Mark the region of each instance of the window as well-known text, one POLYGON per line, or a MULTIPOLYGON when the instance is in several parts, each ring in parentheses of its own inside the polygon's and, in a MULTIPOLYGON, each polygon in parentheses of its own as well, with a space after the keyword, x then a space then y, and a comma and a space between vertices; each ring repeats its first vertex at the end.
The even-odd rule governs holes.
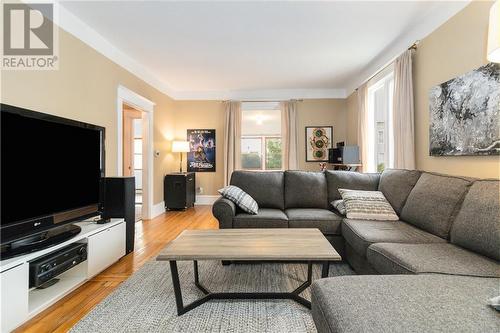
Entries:
POLYGON ((133 143, 133 151, 134 155, 133 157, 134 161, 133 163, 135 180, 136 182, 136 204, 142 204, 142 184, 143 164, 142 166, 143 159, 142 148, 143 144, 142 133, 142 119, 133 119, 133 130, 134 134, 133 143))
POLYGON ((241 141, 241 165, 242 169, 253 170, 282 170, 282 165, 281 125, 281 112, 276 109, 276 103, 271 103, 263 106, 261 102, 258 108, 251 103, 245 103, 242 108, 242 119, 241 130, 242 134, 241 141))
POLYGON ((368 133, 373 133, 373 140, 369 140, 369 155, 372 160, 369 164, 374 166, 374 170, 366 170, 370 172, 376 171, 381 172, 387 167, 393 167, 393 133, 392 120, 393 98, 394 81, 392 68, 381 73, 368 88, 368 112, 369 114, 368 121, 370 128, 368 133))

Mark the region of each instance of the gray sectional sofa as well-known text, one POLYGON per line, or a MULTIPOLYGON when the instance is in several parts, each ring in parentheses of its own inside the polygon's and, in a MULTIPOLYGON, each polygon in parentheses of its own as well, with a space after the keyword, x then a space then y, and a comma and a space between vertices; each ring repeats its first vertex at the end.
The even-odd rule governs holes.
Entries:
POLYGON ((221 228, 319 228, 358 274, 371 274, 363 276, 337 277, 318 280, 312 286, 312 314, 319 332, 398 331, 498 331, 500 327, 500 314, 487 305, 487 299, 500 295, 500 189, 498 180, 481 180, 409 170, 389 169, 380 174, 366 174, 343 171, 312 172, 294 171, 261 173, 240 171, 233 173, 231 184, 238 186, 251 195, 259 205, 258 215, 246 215, 226 199, 220 199, 213 205, 213 214, 219 221, 221 228), (382 191, 400 218, 400 221, 376 221, 347 219, 332 211, 329 202, 340 198, 339 188, 382 191))

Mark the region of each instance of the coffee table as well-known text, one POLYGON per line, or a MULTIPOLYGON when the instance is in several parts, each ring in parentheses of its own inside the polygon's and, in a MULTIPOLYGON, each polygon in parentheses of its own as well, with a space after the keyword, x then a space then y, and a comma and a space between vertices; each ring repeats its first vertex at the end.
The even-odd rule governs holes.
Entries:
POLYGON ((209 230, 185 230, 164 248, 156 259, 160 261, 169 261, 178 315, 181 315, 212 299, 291 299, 311 309, 311 302, 298 295, 312 284, 312 263, 322 263, 322 278, 328 276, 329 265, 330 261, 338 261, 342 258, 318 229, 301 229, 231 229, 209 230), (294 290, 290 292, 211 292, 199 282, 198 260, 273 261, 306 262, 308 266, 307 280, 294 290), (203 297, 187 305, 183 304, 182 292, 180 286, 177 261, 193 260, 194 266, 194 284, 204 293, 203 297))

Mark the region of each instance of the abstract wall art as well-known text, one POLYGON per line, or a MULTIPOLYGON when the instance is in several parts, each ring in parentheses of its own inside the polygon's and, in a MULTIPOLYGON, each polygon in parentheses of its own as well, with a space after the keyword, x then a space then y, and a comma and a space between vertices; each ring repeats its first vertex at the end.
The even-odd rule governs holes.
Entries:
POLYGON ((333 126, 307 126, 305 129, 306 155, 306 162, 323 162, 328 161, 328 148, 332 148, 333 132, 333 126))
POLYGON ((429 97, 430 127, 429 131, 430 139, 429 151, 431 156, 500 155, 500 64, 490 63, 463 75, 433 87, 430 91, 429 97))

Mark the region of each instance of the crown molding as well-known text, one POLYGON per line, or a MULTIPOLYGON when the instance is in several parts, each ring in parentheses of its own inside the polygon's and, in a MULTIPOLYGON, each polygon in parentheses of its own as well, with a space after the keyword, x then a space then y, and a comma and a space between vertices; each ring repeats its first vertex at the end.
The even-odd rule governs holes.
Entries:
POLYGON ((231 90, 209 91, 180 91, 172 89, 170 85, 154 74, 145 66, 129 56, 68 10, 64 8, 64 4, 59 4, 58 8, 59 12, 59 27, 63 29, 117 64, 127 70, 153 87, 175 100, 263 100, 313 99, 332 98, 346 98, 346 89, 279 89, 257 90, 231 90))
POLYGON ((176 91, 176 100, 238 100, 253 101, 251 100, 266 101, 286 100, 295 99, 322 99, 345 98, 347 97, 345 89, 265 89, 261 90, 238 90, 216 91, 202 91, 184 92, 176 91))
POLYGON ((161 92, 175 100, 264 100, 319 99, 345 98, 370 77, 389 64, 416 40, 423 39, 470 3, 470 1, 459 1, 451 8, 439 2, 429 9, 425 20, 416 24, 408 33, 402 35, 377 56, 345 85, 346 89, 279 89, 245 90, 195 91, 181 91, 175 90, 167 83, 145 66, 126 54, 72 13, 64 8, 64 4, 59 3, 59 26, 80 40, 161 92))
POLYGON ((448 1, 434 3, 434 5, 428 9, 426 19, 418 23, 406 33, 402 35, 378 55, 353 78, 346 85, 346 92, 348 96, 357 88, 381 70, 391 63, 411 45, 418 40, 422 40, 467 6, 471 0, 453 2, 455 6, 451 7, 448 1))

